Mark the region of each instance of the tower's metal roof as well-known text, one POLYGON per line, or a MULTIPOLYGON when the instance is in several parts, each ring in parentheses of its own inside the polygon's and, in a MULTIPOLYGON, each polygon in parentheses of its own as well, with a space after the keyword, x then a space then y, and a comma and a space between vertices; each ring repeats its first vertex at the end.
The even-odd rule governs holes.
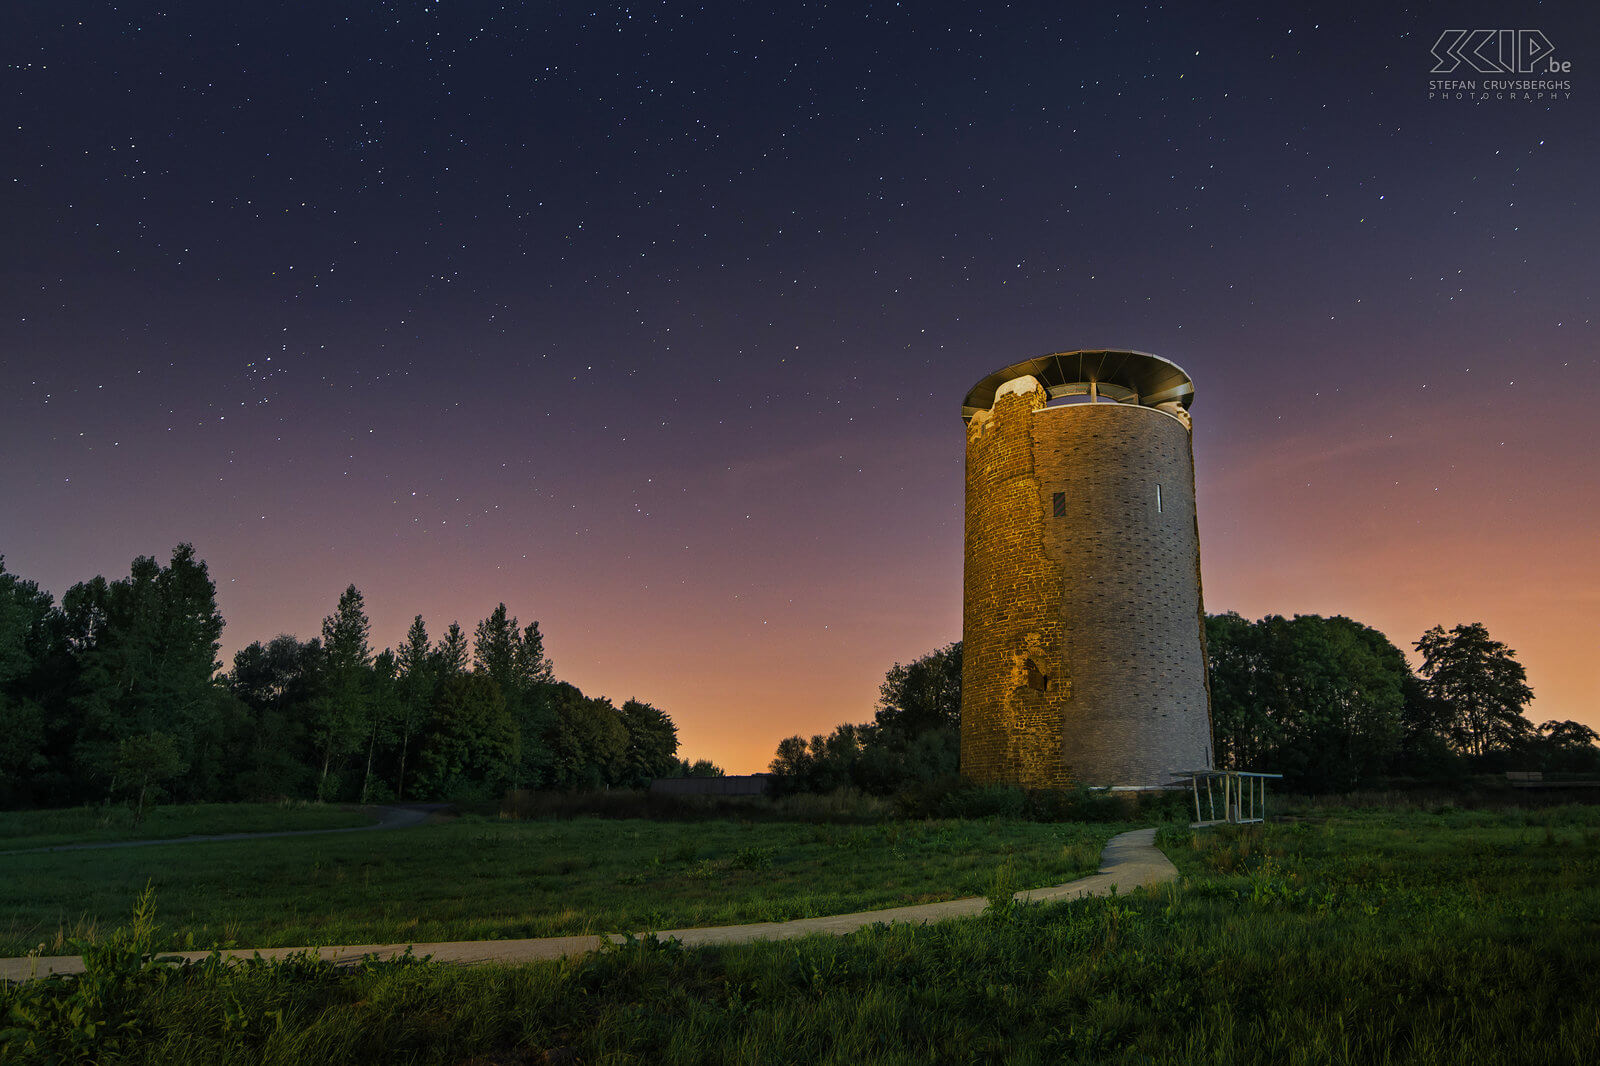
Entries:
POLYGON ((1175 401, 1189 408, 1195 390, 1190 376, 1173 362, 1151 354, 1129 350, 1079 350, 1041 356, 1014 364, 986 376, 967 393, 962 406, 962 420, 969 420, 975 413, 992 408, 997 390, 1008 381, 1030 375, 1039 380, 1052 397, 1074 393, 1073 386, 1088 382, 1107 383, 1130 390, 1141 405, 1152 406, 1175 401))

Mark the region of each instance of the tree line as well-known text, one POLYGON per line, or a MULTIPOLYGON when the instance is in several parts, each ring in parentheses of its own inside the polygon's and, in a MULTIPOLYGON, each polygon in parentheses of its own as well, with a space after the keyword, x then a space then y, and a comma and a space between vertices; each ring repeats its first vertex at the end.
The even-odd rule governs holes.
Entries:
POLYGON ((1412 644, 1421 663, 1414 673, 1399 649, 1377 630, 1341 616, 1269 616, 1253 622, 1231 613, 1208 617, 1206 625, 1216 762, 1219 767, 1272 769, 1284 772, 1287 785, 1307 791, 1341 791, 1378 784, 1388 778, 1451 779, 1469 774, 1524 770, 1600 772, 1596 732, 1580 722, 1551 720, 1537 726, 1525 715, 1533 694, 1514 652, 1478 622, 1431 627, 1412 644))
MULTIPOLYGON (((1600 735, 1580 722, 1551 720, 1536 727, 1524 712, 1533 695, 1516 655, 1478 623, 1432 627, 1413 644, 1421 663, 1414 673, 1402 652, 1381 632, 1342 616, 1269 616, 1253 622, 1231 612, 1206 618, 1215 766, 1281 772, 1287 789, 1315 792, 1347 791, 1399 778, 1448 780, 1474 773, 1527 770, 1600 774, 1600 735)), ((847 786, 875 795, 893 795, 955 778, 959 770, 961 644, 956 642, 887 672, 871 722, 841 725, 830 733, 782 740, 770 767, 778 792, 825 791, 847 786)))
POLYGON ((367 802, 495 797, 507 788, 572 789, 645 786, 655 777, 721 774, 711 763, 679 761, 676 726, 664 711, 632 698, 618 707, 556 678, 537 621, 523 626, 501 603, 468 634, 454 621, 435 640, 418 614, 398 647, 374 651, 362 593, 348 586, 314 638, 283 635, 238 650, 227 672, 217 658, 224 625, 207 565, 189 544, 179 544, 166 566, 146 555, 133 560, 128 577, 74 584, 56 604, 49 593, 0 566, 0 806, 61 806, 126 796, 140 802, 156 789, 184 802, 299 798, 367 802))

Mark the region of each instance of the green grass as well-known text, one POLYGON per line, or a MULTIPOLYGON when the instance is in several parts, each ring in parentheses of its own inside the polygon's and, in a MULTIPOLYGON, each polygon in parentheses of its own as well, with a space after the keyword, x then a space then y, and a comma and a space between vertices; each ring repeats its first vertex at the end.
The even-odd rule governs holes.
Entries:
POLYGON ((132 810, 125 806, 72 808, 56 810, 0 812, 0 852, 68 844, 102 843, 199 835, 341 828, 373 824, 375 818, 372 811, 296 802, 273 804, 211 804, 187 806, 158 806, 147 809, 142 824, 135 825, 132 810))
POLYGON ((1008 908, 996 916, 924 926, 877 926, 855 935, 694 950, 648 941, 565 962, 463 969, 412 961, 340 971, 314 960, 138 970, 138 953, 125 937, 108 946, 88 979, 31 982, 0 993, 0 1017, 9 1010, 13 1029, 0 1056, 70 1059, 75 1037, 98 1061, 274 1063, 763 1063, 1356 1063, 1565 1064, 1600 1061, 1600 811, 1592 807, 1530 812, 1323 812, 1317 820, 1229 834, 1164 830, 1164 845, 1184 872, 1182 884, 1108 899, 1008 908))
POLYGON ((706 821, 687 823, 598 819, 522 823, 467 816, 449 822, 387 832, 107 850, 0 856, 0 955, 70 952, 70 943, 110 929, 148 882, 157 892, 165 930, 160 948, 258 947, 517 938, 781 920, 985 894, 1003 863, 1019 887, 1049 886, 1095 871, 1103 842, 1125 826, 992 821, 943 821, 857 826, 706 821))

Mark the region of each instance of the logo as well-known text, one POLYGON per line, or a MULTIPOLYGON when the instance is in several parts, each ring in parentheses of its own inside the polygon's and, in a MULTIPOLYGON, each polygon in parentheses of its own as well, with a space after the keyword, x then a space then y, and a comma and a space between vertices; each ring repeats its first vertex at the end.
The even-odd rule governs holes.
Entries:
POLYGON ((1544 33, 1535 29, 1447 29, 1442 32, 1430 50, 1437 63, 1430 72, 1440 74, 1454 73, 1463 63, 1479 74, 1571 73, 1571 62, 1553 59, 1555 49, 1544 33))
POLYGON ((1448 29, 1441 32, 1429 51, 1435 61, 1427 87, 1428 100, 1470 101, 1477 104, 1505 101, 1524 101, 1550 105, 1573 97, 1572 61, 1556 58, 1556 49, 1544 32, 1536 29, 1448 29))

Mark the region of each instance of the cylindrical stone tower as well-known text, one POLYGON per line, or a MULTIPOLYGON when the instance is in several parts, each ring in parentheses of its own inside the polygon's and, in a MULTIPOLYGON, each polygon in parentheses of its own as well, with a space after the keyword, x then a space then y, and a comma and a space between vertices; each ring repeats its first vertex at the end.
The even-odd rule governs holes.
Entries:
POLYGON ((972 780, 1037 788, 1066 786, 1160 787, 1171 785, 1171 772, 1212 768, 1211 733, 1189 407, 1194 389, 1187 374, 1170 361, 1134 351, 1098 350, 1054 354, 1015 364, 983 378, 966 396, 962 412, 967 424, 961 771, 972 780))

